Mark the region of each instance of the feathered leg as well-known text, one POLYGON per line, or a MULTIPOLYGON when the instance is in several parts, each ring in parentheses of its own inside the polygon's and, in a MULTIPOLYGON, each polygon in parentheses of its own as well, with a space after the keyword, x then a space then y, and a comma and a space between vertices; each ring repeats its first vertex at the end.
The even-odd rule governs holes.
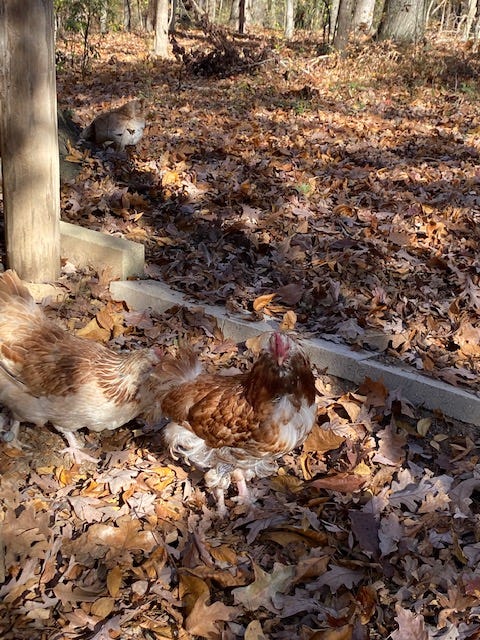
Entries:
POLYGON ((237 503, 251 506, 254 501, 252 498, 249 490, 246 483, 246 478, 244 473, 241 469, 236 469, 232 474, 232 479, 235 483, 237 487, 238 495, 236 498, 233 498, 237 503))
POLYGON ((204 478, 206 486, 211 490, 214 495, 217 505, 217 509, 218 515, 222 518, 226 516, 228 512, 225 503, 225 492, 228 488, 230 484, 230 469, 229 465, 217 465, 217 467, 211 469, 205 473, 204 478))
POLYGON ((225 494, 224 489, 220 488, 221 487, 216 487, 213 491, 216 500, 217 506, 217 511, 218 515, 222 518, 226 516, 228 512, 225 503, 225 494))

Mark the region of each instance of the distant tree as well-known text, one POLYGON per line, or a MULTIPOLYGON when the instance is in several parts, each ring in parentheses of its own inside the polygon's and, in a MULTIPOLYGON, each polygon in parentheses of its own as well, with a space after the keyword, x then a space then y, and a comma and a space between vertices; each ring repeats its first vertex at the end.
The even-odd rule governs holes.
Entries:
POLYGON ((375 0, 357 0, 354 12, 353 21, 353 29, 356 34, 360 33, 371 34, 375 7, 375 0))
POLYGON ((478 0, 468 0, 467 11, 465 22, 463 35, 465 40, 469 38, 472 32, 477 33, 477 26, 479 19, 479 14, 480 8, 478 4, 478 0))
POLYGON ((170 57, 170 51, 168 34, 169 18, 169 0, 156 0, 155 23, 155 30, 153 52, 155 55, 161 58, 166 58, 170 57))
POLYGON ((237 29, 239 33, 244 33, 245 29, 252 21, 252 0, 232 0, 231 8, 230 12, 229 23, 232 28, 237 29))
POLYGON ((175 33, 176 29, 176 23, 178 8, 178 0, 172 0, 171 13, 170 19, 168 27, 169 33, 175 33))
POLYGON ((386 0, 384 9, 384 13, 378 29, 378 35, 379 39, 384 40, 390 39, 396 42, 407 43, 412 43, 420 41, 424 36, 426 20, 426 0, 386 0))
POLYGON ((74 2, 70 0, 55 0, 54 5, 56 13, 56 22, 62 36, 65 38, 67 33, 80 34, 83 46, 80 61, 81 72, 85 73, 89 67, 91 60, 95 57, 96 53, 95 47, 91 45, 91 35, 96 31, 105 32, 108 27, 108 21, 111 10, 112 0, 75 0, 74 2))
POLYGON ((239 0, 238 6, 239 8, 238 31, 241 34, 245 33, 246 14, 246 0, 239 0))
POLYGON ((124 0, 124 20, 123 22, 125 30, 129 31, 131 30, 132 20, 132 15, 131 4, 130 0, 124 0))
POLYGON ((340 4, 340 0, 332 0, 330 10, 330 35, 333 40, 335 34, 340 4))
POLYGON ((333 43, 334 48, 342 52, 348 44, 353 27, 353 19, 355 7, 355 0, 340 0, 337 22, 333 43))
POLYGON ((285 0, 285 21, 284 34, 287 39, 292 39, 294 35, 294 0, 285 0))

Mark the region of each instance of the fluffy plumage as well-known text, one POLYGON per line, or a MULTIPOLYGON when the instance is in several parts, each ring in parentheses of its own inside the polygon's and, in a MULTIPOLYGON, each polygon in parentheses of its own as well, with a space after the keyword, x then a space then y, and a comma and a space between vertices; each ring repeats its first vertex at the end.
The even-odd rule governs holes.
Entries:
POLYGON ((146 122, 143 113, 143 106, 141 100, 133 100, 114 110, 99 115, 81 132, 80 139, 84 140, 91 141, 98 145, 110 143, 118 150, 124 151, 125 146, 136 145, 142 138, 146 122))
POLYGON ((75 460, 94 459, 78 449, 74 432, 84 427, 95 432, 116 429, 136 417, 144 408, 147 402, 145 394, 146 383, 153 368, 160 360, 159 350, 155 348, 123 353, 117 353, 103 345, 71 334, 48 319, 15 272, 10 270, 0 275, 0 403, 9 408, 16 421, 25 421, 41 426, 49 422, 64 435, 70 445, 65 451, 70 451, 75 460))
POLYGON ((297 343, 287 335, 274 333, 265 337, 262 352, 248 372, 230 376, 204 373, 195 355, 187 349, 181 350, 176 358, 164 358, 156 368, 151 380, 156 400, 150 416, 151 421, 162 416, 171 420, 164 431, 165 441, 173 456, 182 456, 189 462, 204 470, 206 483, 214 492, 217 499, 219 512, 225 513, 224 492, 233 480, 237 484, 240 500, 249 501, 246 481, 256 477, 266 477, 277 469, 277 459, 300 445, 313 427, 316 417, 314 376, 309 361, 297 343))

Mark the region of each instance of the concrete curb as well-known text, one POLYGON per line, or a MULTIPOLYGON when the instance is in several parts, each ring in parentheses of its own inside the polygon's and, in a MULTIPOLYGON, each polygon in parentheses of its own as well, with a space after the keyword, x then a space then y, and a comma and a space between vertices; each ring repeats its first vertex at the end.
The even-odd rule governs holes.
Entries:
MULTIPOLYGON (((443 382, 425 377, 413 371, 399 367, 390 366, 379 362, 376 354, 364 351, 354 351, 347 346, 320 339, 302 340, 302 342, 313 363, 321 369, 327 368, 327 373, 354 383, 361 383, 367 376, 374 380, 380 380, 390 389, 400 389, 403 397, 409 400, 413 405, 432 410, 438 410, 447 416, 480 427, 480 398, 476 395, 443 382)), ((144 280, 142 281, 112 281, 110 287, 111 296, 116 300, 125 301, 130 308, 138 310, 149 308, 161 313, 176 305, 192 308, 201 308, 207 314, 215 317, 225 336, 237 342, 241 342, 262 332, 276 328, 277 323, 270 319, 259 322, 250 322, 238 315, 226 315, 224 307, 201 304, 187 300, 182 294, 157 281, 144 280)))
POLYGON ((69 223, 61 220, 60 224, 61 244, 61 255, 80 267, 94 266, 97 271, 108 268, 112 278, 124 279, 134 276, 142 275, 144 271, 144 263, 145 249, 142 244, 107 234, 69 223))

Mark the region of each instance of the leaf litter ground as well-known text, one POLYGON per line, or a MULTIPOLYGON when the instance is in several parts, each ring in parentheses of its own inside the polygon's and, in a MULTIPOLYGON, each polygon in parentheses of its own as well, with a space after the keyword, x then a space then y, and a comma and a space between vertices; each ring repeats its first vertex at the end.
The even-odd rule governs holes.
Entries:
MULTIPOLYGON (((101 464, 79 468, 55 453, 64 445, 58 435, 47 429, 22 428, 23 454, 3 443, 0 452, 0 597, 0 631, 3 639, 118 638, 184 638, 345 640, 467 639, 480 637, 480 575, 478 571, 478 440, 475 430, 411 408, 398 390, 388 392, 380 381, 367 380, 355 390, 317 371, 319 422, 302 449, 286 457, 278 476, 253 483, 256 505, 252 512, 229 499, 229 518, 219 522, 199 474, 164 453, 159 431, 142 429, 141 422, 109 434, 86 434, 87 443, 100 450, 101 464)), ((420 93, 397 85, 400 73, 363 87, 360 69, 328 68, 324 58, 280 56, 272 70, 225 80, 182 78, 173 64, 168 68, 150 60, 140 38, 117 36, 107 42, 96 73, 84 79, 59 78, 60 100, 88 121, 97 106, 110 104, 117 97, 150 91, 150 128, 136 155, 120 159, 112 154, 86 154, 82 177, 63 189, 64 218, 145 242, 150 272, 195 297, 280 317, 290 308, 298 314, 300 332, 325 333, 356 344, 369 345, 454 381, 476 380, 475 170, 474 107, 462 92, 433 87, 420 93)), ((72 272, 63 279, 67 298, 60 303, 51 302, 46 311, 70 330, 126 350, 155 342, 170 350, 182 338, 196 345, 207 368, 245 368, 254 356, 223 337, 211 317, 177 308, 160 315, 130 311, 107 297, 108 273, 97 277, 72 272)), ((394 56, 376 67, 379 75, 399 64, 394 56)))

